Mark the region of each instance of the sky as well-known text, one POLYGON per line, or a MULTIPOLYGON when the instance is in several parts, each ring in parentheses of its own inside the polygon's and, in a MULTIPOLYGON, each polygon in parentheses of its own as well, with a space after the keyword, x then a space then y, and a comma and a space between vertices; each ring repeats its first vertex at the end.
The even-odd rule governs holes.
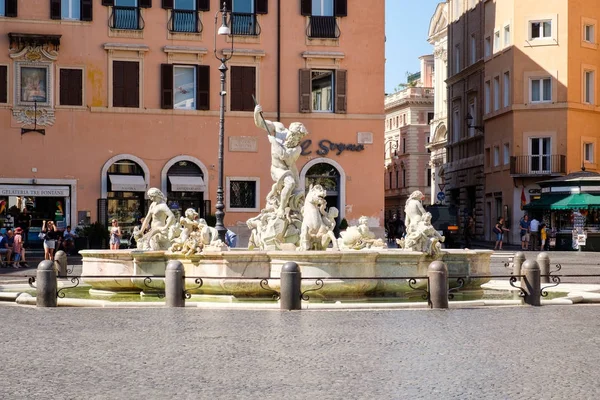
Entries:
POLYGON ((414 73, 420 70, 419 56, 433 53, 433 48, 427 41, 430 21, 437 6, 442 0, 385 0, 386 10, 386 50, 385 87, 386 93, 391 93, 398 84, 406 82, 406 72, 414 73))

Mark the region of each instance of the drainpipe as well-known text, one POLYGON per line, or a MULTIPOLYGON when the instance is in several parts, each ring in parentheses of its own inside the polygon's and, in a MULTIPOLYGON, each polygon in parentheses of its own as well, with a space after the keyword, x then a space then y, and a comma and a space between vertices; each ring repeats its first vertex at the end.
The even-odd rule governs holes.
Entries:
POLYGON ((281 90, 281 0, 277 0, 277 67, 276 90, 277 116, 276 120, 280 122, 281 118, 280 116, 281 110, 280 96, 281 90))

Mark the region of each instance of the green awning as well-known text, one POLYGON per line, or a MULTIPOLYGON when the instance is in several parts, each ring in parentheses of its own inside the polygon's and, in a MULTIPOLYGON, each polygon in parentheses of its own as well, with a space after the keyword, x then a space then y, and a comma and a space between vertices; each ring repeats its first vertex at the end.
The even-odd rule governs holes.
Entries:
POLYGON ((540 199, 535 200, 525 205, 523 208, 527 210, 560 210, 575 209, 600 208, 600 196, 596 196, 588 193, 576 193, 574 194, 543 194, 540 199))

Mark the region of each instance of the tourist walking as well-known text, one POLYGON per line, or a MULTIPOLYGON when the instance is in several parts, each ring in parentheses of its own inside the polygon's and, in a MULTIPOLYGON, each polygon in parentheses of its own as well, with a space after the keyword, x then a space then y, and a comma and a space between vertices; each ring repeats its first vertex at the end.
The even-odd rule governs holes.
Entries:
POLYGON ((547 231, 545 222, 540 225, 540 237, 541 241, 540 250, 542 251, 546 250, 547 231))
POLYGON ((39 237, 44 240, 43 244, 44 250, 44 256, 45 260, 53 260, 54 252, 56 244, 59 234, 56 230, 56 227, 53 221, 47 221, 43 220, 42 230, 39 237))
POLYGON ((520 231, 522 250, 528 250, 530 238, 530 225, 529 218, 527 214, 525 214, 520 221, 520 231))
POLYGON ((494 250, 502 250, 503 240, 503 236, 504 232, 508 232, 510 230, 504 227, 504 219, 503 217, 499 217, 493 229, 493 231, 496 235, 496 241, 494 250))
POLYGON ((533 252, 534 251, 538 249, 539 239, 539 231, 540 223, 534 216, 533 218, 530 222, 530 239, 533 252))
POLYGON ((110 249, 113 250, 118 250, 120 247, 120 239, 122 235, 120 228, 118 225, 118 221, 114 218, 112 221, 112 226, 110 232, 110 249))

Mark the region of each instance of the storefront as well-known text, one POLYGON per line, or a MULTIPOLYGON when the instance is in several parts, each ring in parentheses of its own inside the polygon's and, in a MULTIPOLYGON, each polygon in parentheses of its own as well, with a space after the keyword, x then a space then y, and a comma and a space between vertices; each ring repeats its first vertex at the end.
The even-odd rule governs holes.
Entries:
POLYGON ((540 182, 541 190, 540 198, 532 201, 523 207, 528 213, 547 225, 550 248, 557 250, 573 250, 600 251, 600 173, 581 171, 551 180, 540 182))
POLYGON ((206 189, 204 173, 199 165, 189 160, 181 160, 176 162, 168 168, 166 175, 166 190, 169 207, 173 212, 178 220, 185 212, 189 207, 195 210, 199 213, 200 218, 206 218, 206 214, 210 214, 210 201, 205 199, 205 193, 206 189))
POLYGON ((0 184, 0 229, 4 232, 8 229, 13 229, 18 225, 19 215, 23 213, 25 208, 31 222, 31 226, 29 230, 27 239, 31 244, 41 241, 38 237, 43 221, 53 220, 59 230, 63 230, 66 226, 71 224, 72 208, 72 198, 74 200, 73 185, 66 181, 61 185, 42 184, 36 180, 34 184, 0 184))

